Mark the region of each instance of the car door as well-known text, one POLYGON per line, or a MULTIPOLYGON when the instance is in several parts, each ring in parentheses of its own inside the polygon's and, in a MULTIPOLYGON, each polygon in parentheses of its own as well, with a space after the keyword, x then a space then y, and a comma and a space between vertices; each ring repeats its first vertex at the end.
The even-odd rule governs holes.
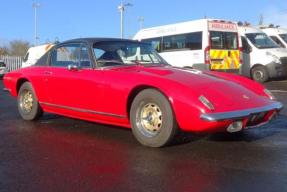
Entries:
POLYGON ((101 103, 102 98, 103 98, 101 89, 102 79, 102 74, 100 70, 94 70, 93 66, 87 45, 80 43, 69 43, 54 48, 51 53, 50 66, 45 72, 46 77, 47 81, 47 89, 49 93, 50 102, 51 106, 62 109, 67 110, 71 110, 71 112, 79 112, 83 113, 88 112, 92 110, 96 111, 99 103, 101 103))
POLYGON ((241 70, 241 74, 245 76, 250 77, 251 64, 250 63, 250 53, 252 49, 247 40, 244 36, 241 36, 242 48, 241 55, 242 53, 242 58, 243 62, 241 70))

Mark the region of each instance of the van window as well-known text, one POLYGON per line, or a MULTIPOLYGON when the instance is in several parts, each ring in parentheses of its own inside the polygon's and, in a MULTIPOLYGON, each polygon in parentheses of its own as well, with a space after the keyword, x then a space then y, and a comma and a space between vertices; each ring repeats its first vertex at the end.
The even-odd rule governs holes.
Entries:
POLYGON ((187 34, 187 36, 186 47, 190 49, 191 50, 201 50, 202 48, 202 32, 194 32, 196 33, 191 33, 187 34))
POLYGON ((202 32, 195 32, 191 33, 183 34, 167 36, 155 38, 141 40, 143 41, 141 42, 150 43, 154 49, 158 52, 167 51, 178 51, 183 49, 196 50, 201 50, 202 48, 202 32))
POLYGON ((238 38, 237 33, 231 32, 226 32, 214 31, 210 31, 210 37, 211 45, 211 49, 238 49, 238 38))
POLYGON ((185 36, 181 35, 177 35, 173 36, 167 36, 163 37, 163 49, 164 51, 169 50, 183 49, 185 46, 185 36))
POLYGON ((285 42, 286 44, 287 42, 287 33, 285 34, 279 34, 279 35, 285 42))
POLYGON ((143 41, 141 42, 150 43, 154 49, 158 52, 161 52, 161 42, 162 38, 160 37, 156 38, 148 39, 141 40, 143 41))
POLYGON ((270 37, 275 43, 284 48, 285 48, 284 44, 279 40, 280 39, 275 36, 270 36, 270 37))
POLYGON ((25 62, 28 60, 29 56, 29 52, 27 52, 23 60, 25 62))
POLYGON ((202 32, 193 32, 195 33, 182 34, 178 35, 166 36, 163 37, 163 44, 162 49, 163 51, 178 50, 186 49, 191 50, 201 50, 202 48, 202 32))
POLYGON ((210 31, 211 45, 211 49, 224 49, 224 34, 225 33, 221 32, 212 31, 211 33, 210 31))
POLYGON ((226 32, 225 35, 225 40, 226 48, 229 49, 237 49, 238 45, 237 47, 237 41, 238 43, 237 38, 237 33, 226 32))

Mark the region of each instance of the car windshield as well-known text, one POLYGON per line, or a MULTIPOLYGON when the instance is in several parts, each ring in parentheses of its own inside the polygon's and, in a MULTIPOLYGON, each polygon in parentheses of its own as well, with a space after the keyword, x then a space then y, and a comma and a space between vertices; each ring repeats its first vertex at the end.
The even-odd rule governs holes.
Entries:
POLYGON ((279 35, 285 42, 286 44, 287 42, 287 33, 283 34, 279 34, 279 35))
POLYGON ((247 33, 246 36, 252 43, 255 46, 260 49, 271 48, 278 48, 279 46, 264 33, 247 33))
POLYGON ((107 42, 99 42, 94 44, 93 49, 96 58, 97 64, 101 67, 120 65, 127 65, 140 64, 144 65, 159 64, 167 64, 155 51, 150 44, 136 42, 128 41, 109 41, 107 42))

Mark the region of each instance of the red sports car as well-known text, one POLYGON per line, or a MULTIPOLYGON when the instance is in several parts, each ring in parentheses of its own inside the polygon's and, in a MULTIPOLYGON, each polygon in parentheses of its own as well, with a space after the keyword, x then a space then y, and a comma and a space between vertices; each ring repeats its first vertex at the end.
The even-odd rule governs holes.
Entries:
POLYGON ((261 85, 246 78, 232 74, 216 72, 203 72, 192 69, 175 68, 169 65, 147 44, 129 40, 94 38, 82 38, 68 41, 58 44, 48 52, 33 66, 8 73, 4 78, 5 88, 10 91, 12 95, 18 97, 18 107, 20 115, 26 120, 34 120, 40 117, 44 112, 48 112, 91 121, 131 128, 134 135, 141 144, 152 147, 161 147, 171 142, 178 130, 193 132, 216 132, 220 131, 235 132, 240 131, 248 127, 255 126, 268 122, 283 106, 280 102, 274 100, 272 94, 261 85))

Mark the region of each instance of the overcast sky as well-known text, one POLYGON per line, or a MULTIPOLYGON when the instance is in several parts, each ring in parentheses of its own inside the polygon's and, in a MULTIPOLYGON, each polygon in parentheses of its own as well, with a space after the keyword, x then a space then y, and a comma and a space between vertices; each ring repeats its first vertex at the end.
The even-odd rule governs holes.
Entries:
MULTIPOLYGON (((287 4, 286 0, 244 0, 236 1, 224 0, 220 1, 208 0, 127 0, 123 2, 129 2, 134 5, 131 7, 127 7, 125 13, 125 37, 132 37, 139 29, 140 25, 138 21, 138 17, 144 17, 144 27, 148 27, 179 22, 203 18, 205 16, 212 18, 219 18, 237 21, 247 21, 257 25, 261 14, 262 14, 266 24, 272 23, 287 27, 287 4)), ((90 36, 99 37, 120 37, 120 15, 117 8, 121 1, 119 0, 57 0, 37 0, 41 5, 38 11, 40 42, 53 41, 56 37, 61 41, 73 38, 90 36)), ((2 0, 1 5, 0 40, 0 45, 14 39, 19 39, 34 42, 34 12, 32 6, 34 0, 2 0)))

